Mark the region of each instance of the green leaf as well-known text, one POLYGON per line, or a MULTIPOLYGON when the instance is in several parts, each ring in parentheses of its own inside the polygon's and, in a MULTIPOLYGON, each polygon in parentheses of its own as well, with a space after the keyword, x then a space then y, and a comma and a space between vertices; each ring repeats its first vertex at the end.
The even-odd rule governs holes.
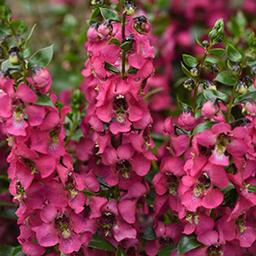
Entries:
POLYGON ((181 67, 184 74, 189 77, 193 77, 192 76, 190 72, 185 66, 182 62, 181 65, 181 67))
POLYGON ((139 70, 133 67, 130 67, 127 72, 129 74, 136 74, 138 71, 139 70))
POLYGON ((116 255, 117 256, 126 256, 125 252, 122 248, 118 247, 118 249, 116 255))
POLYGON ((100 8, 100 12, 102 16, 105 20, 108 20, 119 21, 119 19, 118 14, 114 11, 107 8, 100 7, 99 10, 100 8))
POLYGON ((16 71, 21 69, 21 65, 17 65, 13 64, 10 63, 9 59, 6 60, 1 63, 1 71, 3 72, 7 72, 8 70, 12 72, 16 72, 16 71))
POLYGON ((104 68, 109 71, 113 73, 118 74, 120 73, 119 69, 117 68, 113 65, 107 62, 104 63, 104 68))
POLYGON ((196 44, 197 44, 201 47, 203 48, 204 47, 199 37, 197 37, 199 36, 195 37, 195 40, 196 44))
POLYGON ((206 122, 198 124, 193 130, 192 134, 194 135, 204 131, 205 130, 209 129, 213 126, 214 122, 210 121, 206 121, 206 122))
POLYGON ((197 66, 198 65, 198 61, 195 57, 188 54, 183 54, 182 57, 183 61, 187 66, 192 68, 197 66))
POLYGON ((18 34, 22 34, 26 32, 27 31, 27 27, 24 21, 18 20, 15 20, 11 21, 10 25, 11 29, 15 31, 18 34))
POLYGON ((47 47, 41 49, 36 52, 31 56, 30 61, 33 65, 36 65, 42 67, 46 67, 51 61, 53 57, 53 45, 51 45, 47 47))
POLYGON ((25 255, 22 251, 21 246, 16 246, 18 247, 14 247, 12 250, 12 256, 25 256, 25 255))
POLYGON ((177 246, 178 253, 183 254, 201 246, 201 245, 196 239, 194 236, 183 236, 179 242, 177 246))
POLYGON ((22 251, 21 246, 10 246, 2 245, 0 248, 0 256, 25 256, 25 255, 22 251))
POLYGON ((228 44, 227 47, 227 55, 230 60, 234 62, 240 62, 242 60, 242 56, 240 52, 231 44, 228 44))
POLYGON ((102 250, 110 252, 114 252, 115 250, 115 249, 109 242, 102 238, 96 235, 94 235, 91 240, 89 244, 89 247, 102 250))
POLYGON ((121 43, 120 42, 117 38, 112 37, 109 41, 109 44, 113 44, 119 46, 120 46, 121 43))
POLYGON ((11 34, 11 29, 10 31, 9 27, 1 25, 3 26, 0 28, 0 36, 4 38, 5 37, 11 34))
POLYGON ((238 103, 245 101, 256 101, 256 91, 251 91, 253 92, 249 92, 243 95, 241 95, 235 98, 234 102, 235 104, 238 103))
POLYGON ((247 21, 243 13, 239 11, 235 17, 231 18, 230 22, 228 24, 228 28, 229 30, 234 36, 239 37, 244 33, 246 25, 247 25, 247 21))
POLYGON ((229 96, 224 93, 220 91, 207 89, 203 91, 204 98, 205 97, 207 100, 216 101, 214 100, 219 99, 223 101, 224 102, 228 102, 229 96))
POLYGON ((237 193, 236 189, 232 183, 229 183, 229 184, 226 188, 222 190, 222 192, 224 195, 224 199, 222 205, 225 206, 230 206, 228 207, 232 206, 232 207, 234 206, 236 202, 238 197, 238 193, 237 193))
POLYGON ((225 54, 225 49, 221 48, 213 48, 208 51, 209 54, 221 57, 222 56, 225 54))
POLYGON ((217 64, 219 62, 218 58, 212 56, 208 56, 205 58, 205 62, 207 62, 211 64, 217 64))
POLYGON ((34 32, 37 25, 35 24, 34 24, 31 29, 29 33, 28 34, 27 38, 25 39, 24 46, 25 47, 31 38, 34 32))
POLYGON ((131 50, 133 45, 133 40, 126 40, 126 41, 122 43, 120 47, 121 47, 121 49, 125 52, 127 52, 131 50))
POLYGON ((37 100, 36 105, 45 106, 49 106, 54 107, 53 103, 52 102, 52 101, 49 96, 42 94, 40 95, 39 95, 37 100))
POLYGON ((100 12, 100 11, 99 7, 95 7, 97 8, 94 8, 89 19, 90 26, 91 25, 95 22, 95 19, 99 16, 100 12))
POLYGON ((10 64, 8 59, 4 61, 1 63, 1 70, 2 72, 6 72, 8 70, 9 66, 9 64, 10 64))
POLYGON ((157 256, 170 256, 171 253, 174 248, 172 245, 171 245, 161 248, 157 254, 157 256))
POLYGON ((246 186, 249 193, 256 193, 256 186, 249 184, 246 186))
POLYGON ((81 129, 77 129, 74 133, 71 138, 72 141, 79 142, 82 137, 83 137, 83 133, 81 129))
POLYGON ((236 16, 236 19, 240 27, 243 29, 246 27, 247 23, 247 21, 245 15, 244 16, 243 12, 239 11, 238 12, 236 16))
POLYGON ((215 81, 217 81, 221 83, 226 85, 230 85, 232 86, 236 84, 237 82, 236 77, 233 76, 230 72, 226 71, 223 71, 221 72, 216 76, 215 81))
POLYGON ((158 0, 157 3, 157 5, 159 9, 163 9, 164 10, 169 9, 170 5, 170 1, 168 0, 158 0))
POLYGON ((155 240, 156 238, 155 233, 152 226, 147 226, 144 231, 143 236, 144 239, 147 240, 155 240))

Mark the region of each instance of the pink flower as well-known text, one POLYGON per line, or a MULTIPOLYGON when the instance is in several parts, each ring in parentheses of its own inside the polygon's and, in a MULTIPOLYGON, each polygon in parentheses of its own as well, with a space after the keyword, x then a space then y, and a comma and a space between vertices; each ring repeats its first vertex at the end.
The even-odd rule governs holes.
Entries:
POLYGON ((183 112, 179 117, 177 121, 177 123, 180 127, 185 129, 187 130, 191 130, 195 127, 196 123, 196 118, 194 117, 193 116, 191 112, 183 112))
POLYGON ((210 118, 217 112, 217 110, 213 102, 211 101, 207 101, 202 107, 201 114, 202 112, 203 117, 210 118))
POLYGON ((50 74, 48 70, 49 69, 43 68, 36 68, 32 76, 29 80, 29 81, 34 87, 37 90, 44 94, 48 92, 52 84, 52 79, 50 74))

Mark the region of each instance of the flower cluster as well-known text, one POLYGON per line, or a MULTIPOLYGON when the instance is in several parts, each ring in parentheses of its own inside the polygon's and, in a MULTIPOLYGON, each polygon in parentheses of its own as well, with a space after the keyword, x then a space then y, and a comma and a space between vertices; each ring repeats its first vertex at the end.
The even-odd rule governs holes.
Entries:
MULTIPOLYGON (((26 45, 31 34, 26 39, 22 33, 23 24, 11 18, 6 9, 0 9, 0 23, 8 36, 3 36, 1 48, 0 99, 0 113, 1 133, 6 137, 10 152, 6 157, 8 164, 9 191, 18 207, 16 213, 20 230, 18 240, 24 253, 29 256, 55 256, 60 255, 79 256, 116 255, 179 256, 231 256, 254 255, 256 251, 256 158, 256 47, 256 35, 241 12, 234 16, 227 27, 229 35, 225 35, 224 21, 233 11, 221 1, 172 1, 172 12, 181 13, 190 24, 204 20, 211 25, 217 16, 225 17, 216 21, 208 34, 199 35, 195 49, 196 57, 187 53, 182 55, 181 69, 186 76, 177 85, 179 94, 174 115, 164 116, 175 109, 169 93, 169 83, 175 72, 172 67, 178 45, 185 49, 191 48, 190 26, 185 27, 177 20, 168 26, 161 38, 153 35, 151 26, 144 12, 136 10, 133 1, 112 1, 109 5, 101 1, 92 1, 93 11, 90 18, 85 47, 87 58, 82 71, 83 81, 80 89, 62 92, 59 98, 52 92, 52 77, 46 66, 51 60, 52 46, 44 48, 32 55, 26 45), (157 53, 152 45, 161 48, 157 53), (211 6, 211 18, 207 18, 211 6)), ((255 8, 254 3, 248 0, 242 4, 248 13, 255 8)), ((7 195, 3 194, 1 198, 13 207, 7 195)), ((4 228, 0 229, 0 238, 4 228)))
MULTIPOLYGON (((177 226, 182 229, 183 234, 189 235, 193 234, 202 245, 185 255, 243 255, 255 251, 256 229, 254 216, 255 208, 255 164, 254 153, 255 120, 251 121, 249 116, 245 125, 233 127, 224 121, 218 121, 210 128, 198 133, 191 137, 188 133, 203 121, 197 119, 190 114, 184 113, 177 119, 167 119, 165 125, 165 132, 170 136, 169 153, 163 156, 159 173, 154 176, 153 183, 158 196, 156 203, 157 214, 165 216, 175 216, 180 222, 177 226)), ((211 117, 207 117, 202 113, 203 118, 213 118, 217 111, 213 108, 211 112, 211 117)), ((165 229, 170 228, 161 221, 156 225, 165 229)), ((160 233, 163 237, 174 238, 166 233, 160 233)))
POLYGON ((151 168, 151 161, 156 160, 150 149, 154 146, 149 135, 152 119, 146 102, 144 98, 147 85, 147 79, 153 74, 153 64, 154 50, 149 40, 150 25, 144 15, 132 15, 134 6, 127 5, 121 18, 123 22, 106 21, 90 27, 88 31, 88 40, 86 47, 88 58, 85 64, 85 68, 82 73, 85 78, 82 88, 88 103, 87 112, 82 124, 84 137, 76 146, 76 156, 82 162, 81 167, 88 177, 88 192, 95 194, 91 198, 89 206, 90 212, 89 219, 96 221, 97 234, 104 237, 114 243, 123 243, 126 249, 139 248, 139 241, 148 225, 153 225, 152 220, 144 218, 150 213, 144 197, 149 189, 145 177, 151 168))
POLYGON ((86 243, 90 237, 86 231, 86 227, 80 224, 85 197, 82 191, 83 185, 79 175, 74 173, 72 159, 70 155, 66 152, 64 143, 65 133, 63 126, 64 118, 69 109, 64 107, 60 110, 55 106, 56 97, 53 93, 48 96, 52 81, 48 70, 44 68, 36 68, 31 76, 24 81, 19 83, 9 76, 1 75, 0 84, 1 91, 0 104, 6 108, 1 108, 0 116, 4 132, 8 137, 8 141, 11 151, 7 159, 9 164, 8 173, 10 181, 10 192, 19 206, 16 213, 20 227, 20 234, 18 239, 23 248, 24 253, 28 255, 44 255, 46 248, 51 248, 54 252, 54 247, 58 245, 59 250, 66 254, 79 250, 82 244, 86 243), (42 99, 48 99, 49 105, 43 104, 42 99))
POLYGON ((148 80, 148 87, 152 95, 149 101, 149 105, 153 120, 153 131, 159 133, 163 133, 163 124, 167 113, 175 110, 174 99, 169 95, 177 93, 176 84, 182 76, 178 73, 176 67, 182 53, 187 52, 197 55, 202 53, 201 47, 193 44, 194 40, 203 32, 206 26, 212 26, 217 19, 222 18, 226 21, 235 15, 237 11, 242 10, 250 17, 256 9, 256 3, 252 0, 242 1, 236 4, 231 0, 225 1, 219 0, 214 2, 207 0, 175 0, 164 3, 164 9, 159 3, 150 3, 150 8, 147 1, 139 1, 142 7, 151 13, 155 27, 153 29, 152 42, 157 51, 157 56, 154 61, 154 65, 156 68, 156 72, 153 77, 148 80))

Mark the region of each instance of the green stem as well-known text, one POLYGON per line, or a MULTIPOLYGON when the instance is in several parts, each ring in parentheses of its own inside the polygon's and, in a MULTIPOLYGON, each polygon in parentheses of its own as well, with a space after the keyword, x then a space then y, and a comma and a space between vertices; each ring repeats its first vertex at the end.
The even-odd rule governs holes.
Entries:
MULTIPOLYGON (((19 57, 21 62, 22 72, 22 76, 23 76, 22 78, 26 84, 28 84, 27 79, 26 79, 28 75, 28 71, 27 69, 25 59, 24 61, 23 57, 21 58, 20 54, 19 57)), ((20 53, 24 51, 23 50, 20 44, 17 39, 18 36, 15 30, 11 25, 10 20, 8 23, 10 29, 11 29, 13 36, 15 39, 15 41, 20 53)))
MULTIPOLYGON (((196 111, 196 103, 197 97, 199 86, 199 81, 197 78, 195 82, 195 87, 193 95, 192 103, 192 107, 195 114, 196 111)), ((201 70, 202 69, 206 58, 208 54, 209 48, 210 50, 212 46, 211 42, 210 45, 206 48, 203 56, 198 66, 199 70, 201 70)))
POLYGON ((196 112, 196 103, 199 86, 199 82, 197 81, 199 80, 195 81, 195 88, 193 93, 192 106, 194 113, 196 112))
MULTIPOLYGON (((126 56, 125 50, 122 50, 122 65, 121 76, 123 80, 125 77, 125 72, 126 56)), ((126 38, 125 35, 126 15, 125 11, 123 14, 122 21, 122 42, 124 42, 126 38)))
POLYGON ((232 113, 231 113, 233 105, 234 100, 236 96, 235 94, 236 90, 235 86, 234 85, 232 92, 229 103, 227 109, 227 120, 228 122, 232 122, 232 113))

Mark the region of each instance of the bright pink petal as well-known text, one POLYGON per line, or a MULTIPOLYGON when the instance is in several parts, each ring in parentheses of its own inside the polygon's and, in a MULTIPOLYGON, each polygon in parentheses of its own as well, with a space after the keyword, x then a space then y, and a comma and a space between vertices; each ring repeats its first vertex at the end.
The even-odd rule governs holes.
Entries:
POLYGON ((34 230, 36 233, 36 237, 38 241, 39 244, 44 247, 50 247, 55 245, 58 244, 59 240, 57 232, 53 224, 41 224, 43 225, 34 228, 34 230))
POLYGON ((136 201, 134 200, 122 200, 118 205, 118 209, 120 214, 125 221, 130 224, 131 224, 135 223, 136 217, 135 218, 136 208, 136 201))
POLYGON ((217 189, 210 189, 205 196, 202 201, 202 206, 208 209, 213 209, 220 205, 223 201, 224 197, 223 193, 222 193, 217 189))

